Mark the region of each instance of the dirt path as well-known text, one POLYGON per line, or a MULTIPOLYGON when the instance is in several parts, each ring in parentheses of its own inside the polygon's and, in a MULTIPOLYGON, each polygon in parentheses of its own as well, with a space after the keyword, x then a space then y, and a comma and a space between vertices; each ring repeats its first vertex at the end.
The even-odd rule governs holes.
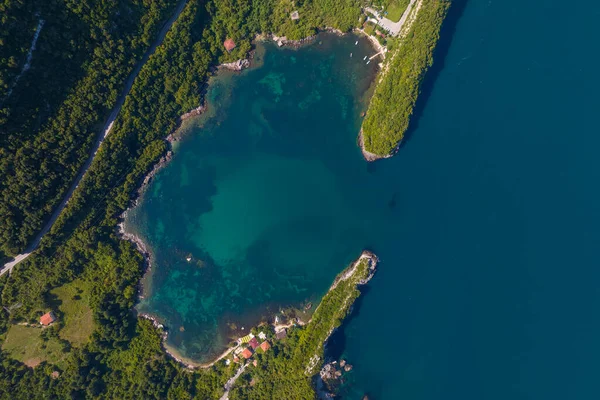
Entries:
POLYGON ((18 75, 14 80, 5 96, 0 102, 0 104, 7 100, 11 95, 22 75, 30 69, 33 53, 35 51, 37 42, 41 31, 43 27, 45 22, 43 19, 39 19, 38 25, 30 46, 26 59, 26 61, 18 75))
POLYGON ((65 195, 61 203, 57 207, 46 224, 22 254, 20 254, 11 261, 5 264, 0 271, 0 276, 11 271, 18 264, 29 256, 39 245, 43 237, 50 229, 67 204, 88 170, 103 141, 108 135, 116 118, 120 111, 126 96, 130 91, 134 81, 141 69, 145 64, 158 46, 162 43, 168 31, 179 16, 188 0, 181 0, 171 18, 166 22, 153 43, 148 49, 134 70, 125 82, 125 86, 115 106, 109 116, 101 132, 99 133, 90 155, 65 195))

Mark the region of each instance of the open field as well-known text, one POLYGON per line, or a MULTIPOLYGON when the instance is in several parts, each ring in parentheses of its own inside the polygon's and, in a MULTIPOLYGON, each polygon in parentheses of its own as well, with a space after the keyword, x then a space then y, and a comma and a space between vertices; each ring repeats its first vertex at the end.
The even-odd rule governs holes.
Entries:
POLYGON ((393 22, 398 22, 401 18, 404 12, 408 6, 411 0, 392 0, 389 4, 386 9, 387 15, 384 15, 393 22))
POLYGON ((20 325, 13 325, 9 330, 1 350, 7 351, 11 357, 22 362, 30 367, 34 367, 44 361, 59 365, 63 359, 68 355, 62 351, 62 344, 55 338, 50 338, 45 342, 41 336, 42 328, 20 325))
POLYGON ((62 327, 59 332, 59 336, 63 339, 68 340, 75 347, 82 345, 88 340, 94 328, 94 323, 92 311, 89 305, 89 288, 88 283, 80 279, 78 279, 70 283, 57 288, 51 291, 51 294, 56 296, 59 313, 59 317, 62 327))

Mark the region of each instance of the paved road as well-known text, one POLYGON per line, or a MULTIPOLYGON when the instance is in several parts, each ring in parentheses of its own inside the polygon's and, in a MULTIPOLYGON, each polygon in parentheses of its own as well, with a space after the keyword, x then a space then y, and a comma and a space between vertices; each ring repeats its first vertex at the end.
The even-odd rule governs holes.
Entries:
POLYGON ((398 22, 394 22, 384 17, 382 17, 378 11, 370 7, 366 7, 365 10, 377 17, 377 24, 379 25, 388 31, 394 36, 397 36, 399 32, 400 32, 406 21, 410 12, 417 0, 411 0, 408 6, 403 14, 401 18, 398 22))
POLYGON ((230 390, 232 389, 233 385, 249 364, 249 362, 240 367, 234 376, 227 381, 224 387, 225 391, 224 395, 219 399, 222 400, 228 400, 228 395, 230 390))
POLYGON ((18 255, 11 261, 5 264, 0 271, 0 276, 11 271, 19 263, 28 257, 39 245, 43 237, 50 229, 67 204, 88 170, 100 146, 109 133, 116 118, 120 111, 126 96, 130 91, 134 81, 143 66, 165 38, 166 34, 182 11, 187 1, 188 0, 181 0, 171 18, 166 22, 153 43, 148 49, 134 70, 130 75, 125 83, 125 86, 115 106, 109 116, 101 132, 100 131, 89 157, 86 162, 80 169, 80 171, 60 204, 54 211, 47 223, 30 244, 23 253, 18 255))

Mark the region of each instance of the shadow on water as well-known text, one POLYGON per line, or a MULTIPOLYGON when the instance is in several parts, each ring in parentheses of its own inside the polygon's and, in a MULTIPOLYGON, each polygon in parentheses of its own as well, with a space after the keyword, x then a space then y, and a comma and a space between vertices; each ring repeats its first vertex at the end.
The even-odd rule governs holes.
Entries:
MULTIPOLYGON (((367 285, 359 287, 361 293, 353 305, 351 311, 340 326, 335 330, 328 340, 325 347, 324 354, 325 362, 338 361, 343 358, 344 352, 346 348, 346 337, 345 330, 352 320, 360 316, 360 312, 364 298, 371 291, 371 287, 367 284, 367 285)), ((342 386, 337 388, 335 391, 335 399, 340 399, 345 397, 345 393, 349 388, 341 380, 342 386)), ((371 395, 368 393, 364 393, 371 399, 372 399, 371 395)), ((351 364, 353 360, 346 360, 351 364)))
POLYGON ((453 0, 440 32, 440 37, 433 54, 434 63, 427 73, 422 84, 420 93, 416 102, 408 129, 404 136, 400 146, 401 149, 410 139, 414 131, 418 129, 420 119, 424 111, 426 105, 431 95, 440 72, 444 69, 446 57, 449 51, 458 22, 462 16, 466 7, 468 0, 453 0))
POLYGON ((325 360, 339 360, 343 355, 346 345, 346 340, 345 329, 353 319, 359 316, 362 304, 365 297, 369 293, 371 289, 369 285, 366 285, 359 288, 361 295, 356 300, 349 314, 338 328, 330 337, 325 348, 325 360))

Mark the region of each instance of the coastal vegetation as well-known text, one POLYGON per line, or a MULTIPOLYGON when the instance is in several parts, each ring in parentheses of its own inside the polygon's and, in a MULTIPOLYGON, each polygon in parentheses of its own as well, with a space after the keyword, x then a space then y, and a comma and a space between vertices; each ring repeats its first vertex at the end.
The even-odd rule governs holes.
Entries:
POLYGON ((396 49, 389 55, 390 59, 385 67, 385 71, 373 94, 367 114, 363 123, 362 130, 363 148, 367 151, 381 157, 387 156, 393 153, 406 133, 420 90, 421 84, 427 71, 433 63, 433 55, 435 46, 439 38, 440 29, 451 2, 447 0, 421 0, 421 6, 416 18, 409 31, 395 45, 396 49))
MULTIPOLYGON (((345 31, 359 26, 361 0, 307 0, 298 5, 290 1, 267 0, 189 1, 162 43, 141 69, 111 130, 78 188, 36 252, 10 274, 0 277, 0 339, 3 343, 0 365, 0 397, 23 398, 219 398, 226 380, 236 371, 222 363, 192 374, 166 355, 161 346, 161 336, 151 323, 132 314, 145 261, 134 245, 119 238, 114 229, 145 176, 169 148, 164 137, 177 127, 178 117, 202 104, 204 85, 212 68, 221 62, 245 57, 256 33, 271 33, 297 40, 313 34, 320 28, 331 27, 345 31), (18 324, 35 324, 48 309, 56 309, 60 321, 45 329, 18 324), (58 350, 39 358, 36 350, 56 344, 58 350), (230 53, 224 49, 222 41, 232 37, 237 45, 230 53), (28 328, 25 342, 14 339, 21 326, 28 328), (23 364, 26 359, 40 358, 40 364, 32 369, 23 364), (298 11, 301 19, 293 21, 290 12, 298 11)), ((20 0, 4 1, 15 10, 1 27, 2 51, 22 65, 23 41, 30 44, 32 32, 24 32, 17 46, 9 38, 19 12, 29 15, 27 27, 35 30, 35 12, 47 21, 35 55, 36 65, 24 76, 0 110, 0 127, 5 133, 0 142, 0 222, 0 256, 17 254, 40 228, 84 162, 106 114, 115 103, 125 79, 175 5, 176 1, 48 1, 36 8, 20 8, 20 0)), ((359 292, 355 285, 368 275, 368 262, 359 262, 351 279, 343 279, 326 295, 307 327, 292 330, 286 342, 275 344, 272 352, 257 355, 260 367, 247 371, 231 393, 232 398, 314 398, 311 376, 316 373, 323 357, 323 341, 339 325, 359 292)), ((374 119, 392 111, 378 104, 370 109, 363 128, 372 145, 374 119)), ((395 70, 404 54, 415 63, 422 61, 418 48, 409 52, 405 40, 389 67, 395 70)), ((377 101, 395 101, 395 80, 385 83, 391 73, 386 75, 377 101)), ((5 94, 18 68, 12 65, 0 69, 5 94)), ((444 0, 424 0, 423 8, 435 6, 435 15, 443 17, 444 0)), ((412 30, 420 45, 436 43, 412 30)))
POLYGON ((360 294, 359 285, 367 282, 372 275, 377 261, 375 255, 365 252, 355 263, 340 273, 314 313, 309 323, 305 326, 292 329, 285 341, 275 343, 272 351, 255 355, 258 366, 246 370, 230 394, 231 400, 240 399, 312 399, 316 397, 312 377, 319 372, 324 359, 323 350, 324 344, 335 328, 339 327, 360 294))

